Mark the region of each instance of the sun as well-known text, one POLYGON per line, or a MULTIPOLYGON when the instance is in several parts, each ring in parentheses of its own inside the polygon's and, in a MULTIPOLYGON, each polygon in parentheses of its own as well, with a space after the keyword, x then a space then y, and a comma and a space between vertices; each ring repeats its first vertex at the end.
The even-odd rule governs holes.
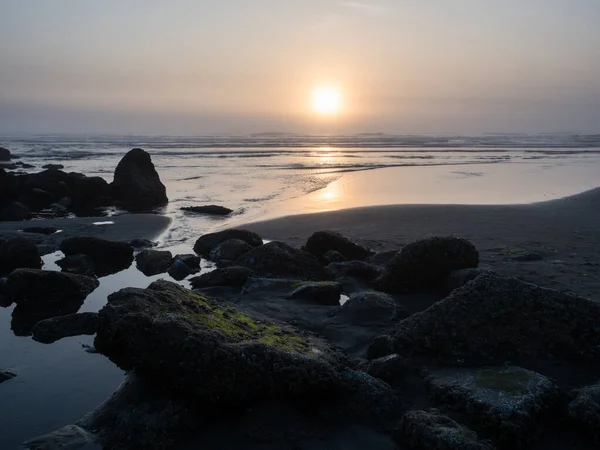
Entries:
POLYGON ((333 86, 319 86, 314 88, 312 95, 312 105, 315 112, 324 115, 333 115, 339 113, 341 108, 341 93, 339 89, 333 86))

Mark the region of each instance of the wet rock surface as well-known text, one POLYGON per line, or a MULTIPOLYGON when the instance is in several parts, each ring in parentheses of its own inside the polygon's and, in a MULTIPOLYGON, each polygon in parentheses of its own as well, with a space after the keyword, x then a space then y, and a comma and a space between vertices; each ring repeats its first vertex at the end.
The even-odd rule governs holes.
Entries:
POLYGON ((137 268, 143 273, 148 276, 164 273, 171 267, 173 259, 172 255, 170 251, 162 251, 149 249, 143 251, 136 255, 135 259, 137 268))
POLYGON ((243 241, 253 247, 259 246, 263 244, 262 238, 256 233, 241 229, 229 229, 218 232, 206 234, 197 239, 194 245, 194 252, 208 258, 211 251, 220 244, 231 239, 237 239, 243 241))
POLYGON ((185 255, 177 255, 173 258, 173 262, 168 270, 168 274, 173 278, 178 281, 182 280, 191 275, 200 272, 200 257, 195 255, 187 254, 185 255))
POLYGON ((61 316, 44 320, 37 323, 32 329, 33 339, 39 342, 49 344, 66 337, 82 335, 93 335, 96 331, 98 319, 97 313, 89 312, 61 316))
POLYGON ((381 269, 373 265, 363 261, 348 261, 344 262, 336 262, 328 264, 327 268, 336 278, 341 277, 352 277, 369 282, 371 282, 380 276, 382 273, 381 269))
POLYGON ((69 255, 55 262, 61 268, 63 272, 67 272, 82 275, 95 276, 95 267, 94 260, 90 256, 83 254, 76 254, 74 255, 69 255))
POLYGON ((219 244, 209 252, 209 259, 218 263, 223 260, 230 261, 234 261, 245 254, 252 250, 254 247, 242 240, 238 239, 230 239, 219 244))

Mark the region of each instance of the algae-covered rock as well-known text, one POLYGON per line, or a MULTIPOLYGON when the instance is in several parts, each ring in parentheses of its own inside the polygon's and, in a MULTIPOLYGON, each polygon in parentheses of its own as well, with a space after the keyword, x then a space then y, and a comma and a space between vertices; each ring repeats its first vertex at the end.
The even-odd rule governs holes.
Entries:
POLYGON ((444 369, 433 372, 428 380, 428 392, 434 403, 443 405, 466 414, 476 423, 480 425, 486 435, 498 444, 521 448, 537 438, 542 428, 544 419, 559 399, 559 389, 551 380, 537 373, 518 367, 507 367, 503 368, 467 369, 444 369))
POLYGON ((255 400, 273 397, 320 401, 334 394, 337 388, 344 385, 339 372, 347 362, 345 356, 318 338, 286 326, 257 320, 235 309, 189 291, 176 284, 160 280, 151 284, 147 289, 125 288, 109 296, 107 305, 100 311, 95 348, 125 370, 132 370, 150 382, 202 401, 241 404, 255 400))
POLYGON ((426 310, 411 316, 398 323, 392 334, 395 350, 403 354, 415 353, 442 356, 448 358, 475 358, 483 361, 528 357, 556 358, 581 363, 596 362, 600 354, 600 304, 578 296, 544 288, 515 279, 498 277, 491 274, 482 274, 462 288, 455 290, 446 298, 436 303, 426 310))
POLYGON ((394 434, 395 439, 401 444, 407 444, 411 449, 428 450, 493 450, 494 448, 490 442, 480 439, 476 433, 435 409, 407 412, 402 418, 399 425, 394 434))
POLYGON ((464 239, 455 237, 433 237, 408 244, 388 262, 385 273, 376 281, 378 290, 390 293, 411 291, 416 289, 429 288, 440 284, 447 275, 453 270, 477 267, 479 260, 479 254, 477 250, 471 243, 464 239))

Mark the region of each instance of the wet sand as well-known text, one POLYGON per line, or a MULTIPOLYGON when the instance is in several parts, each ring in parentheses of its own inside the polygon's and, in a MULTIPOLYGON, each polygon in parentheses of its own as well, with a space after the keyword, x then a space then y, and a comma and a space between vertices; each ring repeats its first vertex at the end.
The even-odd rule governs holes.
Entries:
POLYGON ((600 187, 583 193, 557 200, 523 205, 400 205, 357 208, 313 214, 298 215, 238 226, 257 232, 266 239, 283 241, 300 247, 315 230, 331 230, 339 232, 378 251, 398 250, 409 242, 434 235, 455 235, 469 239, 479 248, 482 268, 490 268, 505 276, 514 276, 545 287, 571 291, 589 298, 600 300, 600 208, 600 187), (542 258, 537 261, 518 261, 513 259, 526 252, 535 252, 542 258))

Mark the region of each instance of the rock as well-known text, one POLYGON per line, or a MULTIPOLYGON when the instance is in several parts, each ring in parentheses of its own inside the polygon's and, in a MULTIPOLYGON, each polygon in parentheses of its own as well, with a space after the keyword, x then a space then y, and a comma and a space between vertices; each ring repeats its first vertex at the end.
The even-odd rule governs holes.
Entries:
POLYGON ((171 266, 173 258, 170 251, 144 250, 135 257, 137 268, 147 276, 150 276, 166 272, 171 266))
POLYGON ((319 231, 312 234, 308 239, 306 244, 302 249, 311 253, 321 259, 324 254, 331 250, 335 250, 344 256, 347 260, 363 260, 375 253, 367 248, 353 242, 339 233, 330 231, 319 231))
POLYGON ((511 260, 521 262, 530 262, 542 260, 542 255, 536 252, 523 252, 510 258, 511 260))
POLYGON ((401 419, 398 427, 394 432, 394 436, 399 445, 406 444, 412 449, 433 450, 494 450, 493 446, 489 441, 481 440, 475 432, 453 420, 435 409, 428 410, 409 411, 401 419))
POLYGON ((379 252, 374 254, 366 259, 365 261, 376 266, 386 266, 390 260, 394 258, 398 253, 397 251, 387 251, 385 252, 379 252))
POLYGON ((233 210, 222 206, 214 205, 205 205, 201 206, 197 206, 185 207, 179 208, 185 212, 189 212, 197 214, 202 214, 220 216, 225 216, 231 214, 233 210))
POLYGON ((239 239, 230 239, 219 244, 210 251, 209 256, 210 260, 217 262, 224 260, 234 261, 254 248, 254 247, 239 239))
POLYGON ((0 161, 10 161, 11 157, 12 156, 10 151, 8 149, 1 147, 0 148, 0 161))
POLYGON ((252 275, 252 271, 245 267, 228 267, 226 268, 219 268, 190 279, 191 286, 195 289, 217 286, 223 286, 240 287, 244 285, 249 277, 252 275))
POLYGON ((132 211, 138 211, 151 209, 162 206, 168 203, 165 186, 161 181, 149 154, 141 149, 137 148, 128 152, 121 160, 116 167, 114 175, 114 180, 111 185, 113 197, 126 209, 132 211))
POLYGON ((85 312, 76 314, 61 316, 40 321, 32 328, 33 339, 39 342, 49 344, 66 337, 82 335, 91 335, 95 334, 98 320, 98 314, 91 312, 85 312))
POLYGON ((201 261, 201 259, 199 256, 192 254, 179 254, 174 257, 175 262, 176 261, 180 261, 185 264, 189 267, 193 269, 199 269, 201 261))
POLYGON ((17 237, 9 240, 0 245, 0 275, 11 273, 14 269, 21 268, 29 268, 38 269, 42 267, 42 261, 40 257, 39 251, 34 241, 24 237, 17 237))
POLYGON ((41 167, 44 169, 53 170, 60 170, 64 169, 64 166, 61 164, 47 164, 41 167))
POLYGON ((76 255, 70 255, 63 258, 55 262, 61 268, 63 272, 73 273, 75 274, 91 276, 95 276, 95 269, 94 260, 90 256, 83 254, 78 254, 76 255))
POLYGON ((51 433, 24 442, 22 448, 26 450, 57 450, 61 449, 76 450, 103 450, 102 446, 96 443, 96 439, 91 433, 76 425, 67 425, 51 433))
POLYGON ((575 425, 577 426, 585 433, 596 443, 600 443, 600 383, 595 385, 587 386, 572 393, 574 398, 568 405, 568 415, 575 425))
POLYGON ((373 281, 381 275, 382 271, 375 266, 363 261, 348 261, 346 262, 337 262, 329 264, 327 268, 336 278, 345 277, 352 277, 369 282, 373 281))
POLYGON ((22 231, 26 233, 32 233, 37 234, 50 235, 55 233, 59 230, 55 227, 49 226, 47 227, 32 227, 24 228, 22 231))
POLYGON ((24 204, 29 208, 35 211, 39 211, 40 210, 47 207, 56 201, 56 200, 53 194, 44 190, 37 188, 33 188, 28 192, 20 197, 19 201, 24 204))
POLYGON ((111 241, 93 237, 82 236, 69 238, 62 241, 59 248, 65 255, 69 255, 84 254, 90 256, 94 262, 96 275, 100 277, 119 272, 129 267, 133 261, 133 249, 128 243, 111 241))
POLYGON ((93 214, 98 207, 111 205, 113 202, 111 195, 111 189, 107 181, 100 177, 75 176, 74 174, 69 174, 71 177, 71 196, 72 202, 71 209, 80 214, 93 214))
POLYGON ((394 353, 394 342, 390 335, 382 335, 374 337, 372 344, 369 347, 367 351, 367 358, 371 360, 387 356, 394 353))
POLYGON ((307 299, 320 304, 334 306, 338 306, 342 292, 342 285, 337 282, 331 282, 328 281, 324 282, 308 282, 300 283, 289 296, 293 299, 307 299))
POLYGON ((72 193, 71 190, 65 181, 58 181, 55 186, 54 193, 56 197, 61 199, 66 197, 70 197, 72 193))
POLYGON ((372 376, 383 380, 389 383, 393 383, 396 380, 400 379, 412 372, 412 369, 410 361, 397 354, 393 354, 375 359, 369 362, 367 369, 367 373, 372 376))
POLYGON ((43 306, 55 303, 68 302, 74 300, 82 300, 99 286, 99 281, 95 278, 81 275, 59 272, 34 269, 15 269, 8 277, 8 289, 14 297, 16 304, 26 306, 34 306, 39 305, 43 306))
POLYGON ((9 371, 4 370, 0 370, 0 383, 1 383, 10 379, 14 378, 17 375, 9 371))
POLYGON ((507 360, 523 357, 562 359, 577 363, 596 362, 600 354, 600 304, 574 295, 540 287, 512 278, 503 278, 488 274, 483 274, 424 311, 413 315, 399 323, 393 332, 394 348, 402 354, 418 353, 453 358, 474 358, 484 362, 501 359, 507 360))
POLYGON ((332 278, 331 273, 324 268, 312 254, 299 250, 293 248, 286 244, 281 242, 274 241, 255 248, 236 260, 237 265, 250 268, 255 274, 266 277, 284 277, 315 281, 328 280, 332 278))
POLYGON ((506 368, 468 369, 444 369, 433 372, 428 381, 428 393, 434 402, 466 414, 482 428, 484 434, 497 444, 509 448, 524 448, 538 437, 545 418, 559 399, 559 389, 552 381, 540 374, 518 367, 504 367, 506 368))
POLYGON ((192 274, 198 273, 200 269, 198 268, 193 269, 182 261, 176 259, 168 269, 167 272, 171 277, 177 281, 180 281, 184 279, 188 276, 192 274))
POLYGON ((134 239, 129 242, 129 245, 135 249, 136 250, 141 250, 151 248, 156 246, 159 244, 146 239, 134 239))
POLYGON ((230 307, 193 293, 174 283, 158 280, 145 289, 127 288, 110 295, 107 304, 99 313, 99 323, 95 343, 95 348, 124 370, 132 370, 150 382, 209 404, 217 402, 221 405, 243 405, 253 401, 271 398, 301 400, 307 404, 318 404, 344 386, 339 370, 347 364, 346 358, 320 339, 284 325, 260 322, 230 307))
POLYGON ((335 250, 330 250, 325 253, 324 253, 322 257, 323 261, 327 264, 333 263, 344 262, 346 261, 346 258, 339 252, 335 250))
POLYGON ((383 293, 371 291, 365 291, 352 294, 346 302, 336 310, 335 315, 355 325, 364 325, 373 322, 389 321, 390 325, 408 316, 408 310, 397 302, 393 297, 383 293))
POLYGON ((298 279, 265 278, 255 277, 249 276, 243 286, 242 293, 246 294, 250 294, 259 292, 264 293, 285 291, 290 293, 303 281, 298 279))
POLYGON ((18 221, 27 220, 31 218, 31 214, 30 210, 26 206, 19 202, 11 202, 3 205, 0 209, 0 221, 18 221))
POLYGON ((492 271, 488 270, 484 270, 477 268, 467 268, 469 269, 452 270, 448 275, 443 281, 442 290, 446 295, 455 290, 462 287, 470 281, 474 279, 478 276, 482 274, 496 274, 492 271))
POLYGON ((238 239, 243 241, 253 247, 259 246, 263 244, 262 238, 255 233, 241 229, 229 229, 218 232, 206 234, 200 237, 196 242, 193 249, 195 253, 199 254, 206 257, 209 257, 211 251, 221 243, 231 239, 238 239))
MULTIPOLYGON (((8 307, 13 304, 14 301, 12 296, 8 289, 8 280, 4 277, 0 277, 0 307, 8 307)), ((1 240, 0 242, 0 248, 1 246, 1 240)))
POLYGON ((453 270, 478 267, 479 255, 477 249, 465 239, 453 237, 434 237, 417 241, 407 245, 394 257, 387 264, 385 273, 376 282, 377 289, 389 293, 404 292, 434 287, 442 283, 446 276, 453 270))

